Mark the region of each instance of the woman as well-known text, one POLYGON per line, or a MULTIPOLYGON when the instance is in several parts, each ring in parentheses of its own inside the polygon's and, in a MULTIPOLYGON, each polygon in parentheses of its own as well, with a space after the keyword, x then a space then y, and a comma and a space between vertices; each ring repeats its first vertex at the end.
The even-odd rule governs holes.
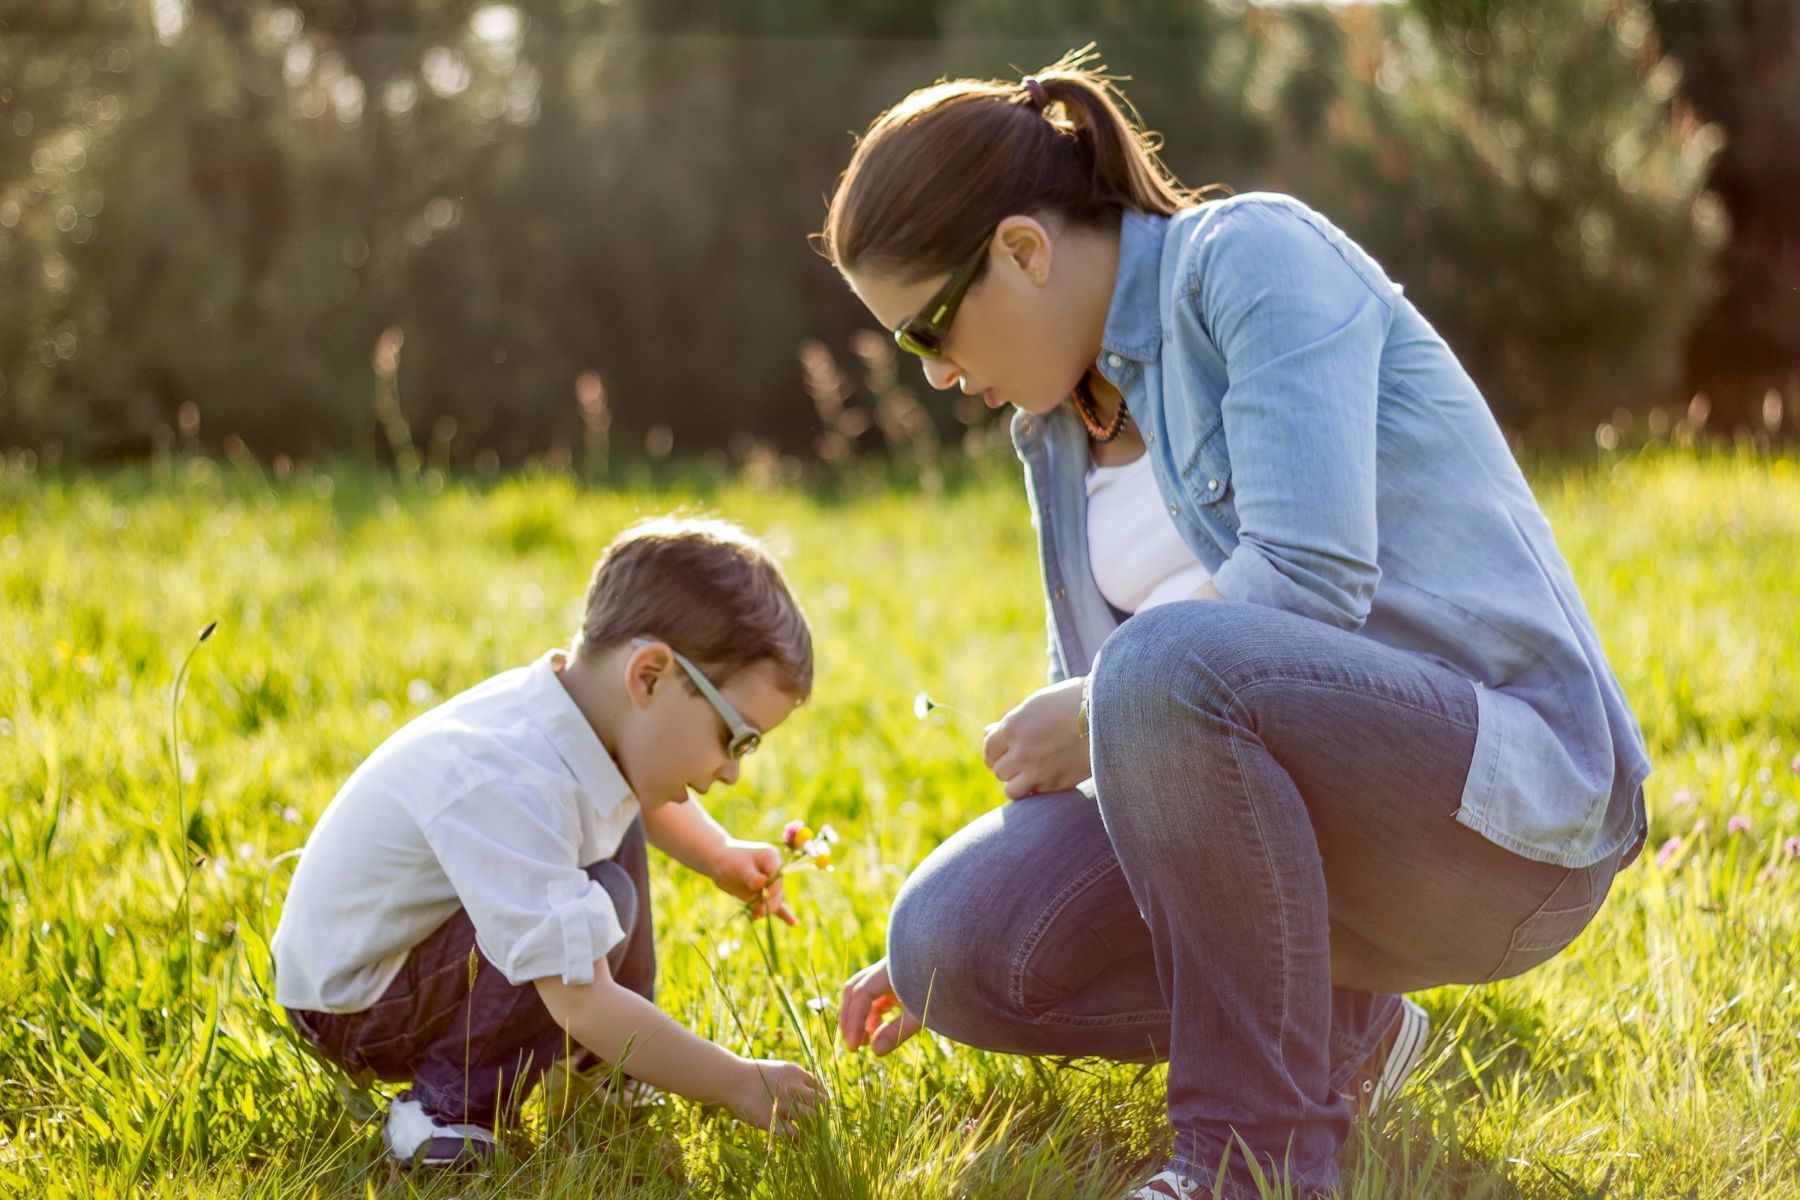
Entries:
POLYGON ((1351 1117, 1402 1081, 1418 1058, 1425 1017, 1401 992, 1516 975, 1557 954, 1587 924, 1645 836, 1643 742, 1551 533, 1482 398, 1447 346, 1371 259, 1323 217, 1291 198, 1261 193, 1207 201, 1178 188, 1110 82, 1073 56, 1021 83, 953 81, 915 92, 877 120, 859 144, 831 202, 824 247, 868 310, 922 361, 929 382, 1016 408, 1012 429, 1035 515, 1048 616, 1051 681, 990 728, 983 752, 1010 801, 947 840, 909 879, 892 912, 887 958, 849 981, 840 1017, 847 1042, 885 1053, 923 1024, 973 1046, 1020 1053, 1167 1059, 1173 1160, 1132 1195, 1150 1200, 1201 1195, 1226 1161, 1220 1196, 1255 1195, 1245 1158, 1286 1173, 1301 1194, 1334 1188, 1351 1117))

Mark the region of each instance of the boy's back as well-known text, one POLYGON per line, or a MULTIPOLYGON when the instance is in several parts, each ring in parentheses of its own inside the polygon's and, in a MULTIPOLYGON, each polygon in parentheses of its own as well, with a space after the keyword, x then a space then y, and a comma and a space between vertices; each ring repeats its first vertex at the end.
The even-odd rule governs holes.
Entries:
POLYGON ((532 665, 498 674, 416 718, 385 741, 356 770, 324 811, 295 873, 273 943, 277 1002, 285 1007, 321 1012, 356 1012, 375 1003, 400 971, 409 950, 461 908, 469 908, 482 951, 515 981, 564 972, 559 929, 545 928, 545 889, 586 892, 584 866, 612 855, 639 810, 628 786, 553 673, 553 652, 532 665))

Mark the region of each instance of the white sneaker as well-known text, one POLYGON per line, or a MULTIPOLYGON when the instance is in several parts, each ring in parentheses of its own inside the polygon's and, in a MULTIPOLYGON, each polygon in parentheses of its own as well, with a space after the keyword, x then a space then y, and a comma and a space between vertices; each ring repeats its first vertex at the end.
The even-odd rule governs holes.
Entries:
POLYGON ((1422 1058, 1430 1032, 1430 1017, 1421 1006, 1403 996, 1399 1011, 1378 1044, 1341 1092, 1355 1121, 1370 1119, 1381 1106, 1401 1089, 1422 1058))
POLYGON ((495 1148, 495 1138, 492 1130, 480 1125, 447 1122, 430 1114, 407 1090, 390 1102, 383 1132, 384 1141, 391 1156, 403 1166, 448 1167, 484 1164, 492 1158, 495 1148))
POLYGON ((1202 1186, 1198 1180, 1181 1175, 1172 1169, 1165 1169, 1154 1176, 1127 1196, 1125 1200, 1200 1200, 1202 1186))

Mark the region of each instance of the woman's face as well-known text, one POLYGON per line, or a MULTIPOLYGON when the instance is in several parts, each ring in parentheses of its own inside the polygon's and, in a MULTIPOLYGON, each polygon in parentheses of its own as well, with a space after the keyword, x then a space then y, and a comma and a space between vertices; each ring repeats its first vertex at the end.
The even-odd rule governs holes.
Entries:
MULTIPOLYGON (((964 296, 938 359, 920 359, 930 385, 940 389, 956 386, 967 395, 980 396, 991 409, 1007 403, 1035 415, 1048 412, 1069 396, 1098 353, 1101 328, 1083 318, 1085 288, 1068 261, 1058 273, 1055 248, 1046 227, 1031 217, 1015 216, 1002 221, 990 240, 987 270, 964 296)), ((950 276, 948 272, 911 283, 874 272, 849 271, 844 274, 853 291, 885 329, 894 330, 923 308, 950 276)))

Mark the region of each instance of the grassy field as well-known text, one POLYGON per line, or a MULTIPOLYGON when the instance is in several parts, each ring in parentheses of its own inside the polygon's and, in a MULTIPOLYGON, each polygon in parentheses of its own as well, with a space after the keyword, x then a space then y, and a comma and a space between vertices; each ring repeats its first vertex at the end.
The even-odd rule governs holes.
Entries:
MULTIPOLYGON (((917 691, 987 718, 1043 681, 1041 608, 1023 493, 1005 467, 934 497, 866 486, 821 493, 726 484, 599 493, 557 476, 405 488, 356 472, 301 471, 281 482, 197 459, 120 474, 46 477, 13 467, 0 480, 0 1195, 42 1197, 162 1196, 1111 1197, 1166 1150, 1160 1072, 983 1055, 923 1035, 885 1062, 840 1056, 826 1010, 844 976, 880 953, 888 902, 910 868, 941 838, 1000 799, 967 724, 912 715, 917 691), (293 1043, 270 1000, 268 946, 295 850, 340 781, 380 739, 432 703, 566 639, 595 553, 630 518, 682 505, 728 514, 769 537, 787 563, 819 638, 819 692, 710 807, 736 833, 773 839, 789 816, 831 821, 845 837, 836 874, 798 880, 804 925, 782 932, 779 988, 732 901, 663 860, 655 863, 664 1006, 726 1045, 815 1062, 836 1096, 829 1120, 792 1145, 675 1102, 634 1118, 594 1104, 558 1120, 536 1106, 489 1175, 407 1179, 383 1162, 370 1096, 349 1093, 293 1043), (180 705, 179 769, 171 753, 172 685, 199 629, 216 619, 218 632, 195 652, 180 705), (183 835, 206 857, 188 880, 183 835)), ((1522 979, 1420 994, 1436 1021, 1427 1073, 1344 1153, 1350 1196, 1800 1196, 1800 841, 1800 656, 1800 470, 1792 459, 1660 450, 1537 475, 1534 481, 1642 721, 1655 759, 1652 844, 1572 950, 1522 979)))

